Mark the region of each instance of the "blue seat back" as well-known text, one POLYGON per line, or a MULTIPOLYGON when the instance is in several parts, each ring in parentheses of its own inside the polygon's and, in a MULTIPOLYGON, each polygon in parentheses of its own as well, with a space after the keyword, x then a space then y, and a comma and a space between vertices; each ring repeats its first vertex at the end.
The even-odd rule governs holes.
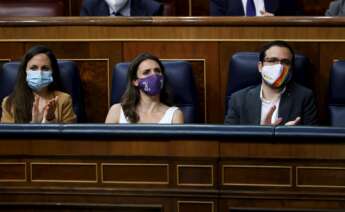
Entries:
MULTIPOLYGON (((165 72, 168 84, 175 104, 180 108, 184 115, 185 123, 193 123, 197 122, 197 106, 198 102, 197 97, 197 92, 192 70, 192 67, 190 63, 185 61, 167 61, 162 63, 165 68, 165 72)), ((119 103, 123 94, 124 94, 127 84, 127 79, 129 63, 119 63, 114 66, 112 76, 111 104, 119 103)))
POLYGON ((339 126, 344 127, 345 125, 345 92, 343 92, 345 89, 345 60, 339 60, 334 62, 331 68, 330 73, 329 89, 328 102, 328 108, 330 123, 331 126, 339 126))
MULTIPOLYGON (((62 90, 70 94, 72 98, 73 104, 73 109, 77 117, 78 122, 84 122, 86 119, 83 94, 82 90, 82 86, 80 78, 78 66, 72 61, 59 60, 58 63, 60 71, 61 82, 62 86, 62 90)), ((21 62, 10 62, 3 64, 2 70, 0 72, 0 102, 2 102, 2 99, 10 94, 13 90, 17 79, 17 75, 20 63, 21 62)))

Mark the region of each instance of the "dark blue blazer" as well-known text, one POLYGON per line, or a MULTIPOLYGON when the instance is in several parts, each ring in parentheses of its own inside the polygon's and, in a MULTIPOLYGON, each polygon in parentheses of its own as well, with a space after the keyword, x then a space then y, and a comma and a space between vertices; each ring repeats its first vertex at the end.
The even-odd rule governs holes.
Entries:
MULTIPOLYGON (((242 2, 242 0, 210 0, 209 5, 210 3, 210 15, 213 16, 243 16, 245 15, 244 8, 242 2)), ((277 16, 287 16, 302 15, 302 13, 298 8, 298 4, 296 0, 264 0, 265 4, 265 10, 268 12, 272 13, 277 16)))
MULTIPOLYGON (((131 16, 158 16, 163 15, 163 5, 153 0, 131 0, 130 11, 131 16)), ((109 8, 107 4, 104 0, 84 0, 80 11, 80 15, 83 16, 109 16, 109 8)))

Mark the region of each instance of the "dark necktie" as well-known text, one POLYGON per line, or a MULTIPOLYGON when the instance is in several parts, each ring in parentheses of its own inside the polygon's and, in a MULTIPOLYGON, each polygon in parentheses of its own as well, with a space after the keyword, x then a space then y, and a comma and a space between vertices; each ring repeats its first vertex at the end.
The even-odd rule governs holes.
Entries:
POLYGON ((112 12, 112 14, 110 15, 115 16, 121 16, 123 15, 119 12, 114 13, 116 12, 112 12))
POLYGON ((246 16, 256 16, 256 10, 254 2, 254 0, 247 0, 246 11, 246 16))

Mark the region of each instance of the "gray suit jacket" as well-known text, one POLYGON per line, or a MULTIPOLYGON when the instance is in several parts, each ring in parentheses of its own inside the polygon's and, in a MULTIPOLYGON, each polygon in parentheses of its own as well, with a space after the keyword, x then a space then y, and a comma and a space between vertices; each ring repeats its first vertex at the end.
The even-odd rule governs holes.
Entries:
POLYGON ((336 0, 331 2, 329 7, 325 14, 327 16, 345 16, 345 0, 336 0))
MULTIPOLYGON (((317 110, 314 99, 313 94, 311 90, 295 83, 289 83, 286 89, 281 98, 279 106, 278 117, 281 117, 283 120, 282 125, 289 121, 295 120, 299 115, 301 118, 300 125, 315 125, 318 123, 317 114, 317 110)), ((260 97, 261 84, 256 86, 251 86, 241 90, 233 93, 230 99, 227 114, 224 122, 225 124, 242 125, 259 125, 261 117, 261 107, 262 103, 260 97)))

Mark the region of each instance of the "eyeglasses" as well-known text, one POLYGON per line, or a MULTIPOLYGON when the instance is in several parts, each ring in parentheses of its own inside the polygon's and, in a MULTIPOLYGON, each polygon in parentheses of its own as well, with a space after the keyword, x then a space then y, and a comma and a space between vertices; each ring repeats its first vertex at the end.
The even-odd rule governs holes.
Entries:
POLYGON ((264 58, 264 63, 269 64, 267 65, 271 65, 280 64, 290 66, 292 62, 288 59, 281 59, 274 57, 270 57, 272 58, 264 58))

